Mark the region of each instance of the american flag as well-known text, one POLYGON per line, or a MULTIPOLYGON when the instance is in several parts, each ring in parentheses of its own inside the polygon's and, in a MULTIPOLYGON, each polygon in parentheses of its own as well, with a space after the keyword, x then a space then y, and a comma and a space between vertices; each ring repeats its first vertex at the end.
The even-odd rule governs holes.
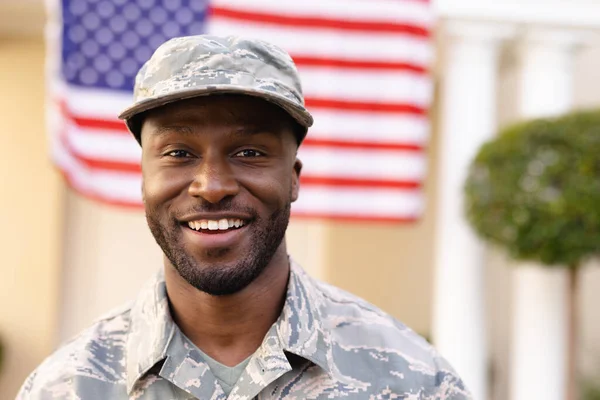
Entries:
POLYGON ((426 174, 425 148, 429 133, 428 111, 432 93, 432 81, 428 71, 434 54, 431 40, 432 12, 426 0, 117 0, 50 0, 50 22, 47 29, 49 90, 48 116, 53 158, 71 187, 84 195, 103 202, 123 206, 141 207, 140 149, 116 115, 132 101, 132 89, 136 72, 160 44, 172 37, 205 33, 263 38, 287 50, 296 62, 302 79, 307 108, 314 116, 315 122, 299 151, 299 158, 304 162, 300 198, 292 207, 293 215, 350 220, 413 221, 421 215, 424 205, 422 185, 426 174))

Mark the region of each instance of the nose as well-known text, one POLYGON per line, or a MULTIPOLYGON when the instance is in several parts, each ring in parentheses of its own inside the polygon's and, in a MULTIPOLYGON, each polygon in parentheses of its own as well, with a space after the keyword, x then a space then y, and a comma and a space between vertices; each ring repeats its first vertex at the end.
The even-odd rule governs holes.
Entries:
POLYGON ((210 203, 215 204, 228 197, 236 195, 239 191, 239 185, 235 177, 227 157, 215 154, 207 154, 202 160, 196 173, 194 180, 189 187, 188 191, 191 196, 196 197, 200 197, 210 203))

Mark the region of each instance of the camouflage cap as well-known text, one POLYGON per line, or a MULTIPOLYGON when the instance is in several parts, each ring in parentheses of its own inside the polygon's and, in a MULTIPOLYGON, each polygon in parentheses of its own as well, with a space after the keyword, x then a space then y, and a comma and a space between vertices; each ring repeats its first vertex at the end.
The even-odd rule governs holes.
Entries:
POLYGON ((233 36, 223 37, 203 35, 174 38, 162 44, 142 67, 136 77, 134 92, 134 103, 119 115, 119 119, 124 119, 129 129, 140 143, 140 125, 135 123, 135 116, 143 112, 177 101, 194 97, 228 93, 241 94, 258 97, 273 103, 285 110, 291 116, 305 129, 300 141, 304 138, 307 128, 313 124, 313 118, 305 108, 299 76, 293 60, 284 50, 264 41, 233 36))

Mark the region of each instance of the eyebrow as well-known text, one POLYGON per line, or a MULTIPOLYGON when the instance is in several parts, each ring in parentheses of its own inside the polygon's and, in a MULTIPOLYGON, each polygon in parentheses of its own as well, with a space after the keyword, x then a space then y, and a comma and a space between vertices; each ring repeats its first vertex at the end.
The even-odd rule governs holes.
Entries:
POLYGON ((253 125, 255 126, 243 126, 233 130, 231 133, 232 136, 249 136, 261 134, 271 134, 275 133, 273 127, 253 125))
MULTIPOLYGON (((272 134, 276 133, 274 127, 270 127, 266 125, 261 126, 257 125, 253 125, 249 126, 242 126, 232 129, 229 134, 234 137, 244 137, 262 134, 272 134)), ((156 128, 152 133, 157 136, 162 136, 173 133, 185 135, 192 135, 196 133, 190 126, 182 125, 164 125, 156 128)))
POLYGON ((177 133, 185 135, 190 135, 194 133, 192 129, 188 126, 182 125, 167 125, 165 126, 160 126, 156 128, 153 132, 154 135, 159 136, 163 136, 172 133, 177 133))

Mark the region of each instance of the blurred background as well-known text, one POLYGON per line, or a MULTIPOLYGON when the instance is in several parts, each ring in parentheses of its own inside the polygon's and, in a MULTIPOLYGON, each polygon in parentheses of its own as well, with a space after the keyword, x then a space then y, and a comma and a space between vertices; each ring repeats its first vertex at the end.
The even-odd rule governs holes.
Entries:
MULTIPOLYGON (((82 1, 0 0, 0 165, 3 262, 0 268, 0 338, 1 344, 0 399, 13 399, 24 378, 54 349, 111 308, 134 298, 141 285, 162 265, 162 255, 150 234, 139 204, 128 161, 138 156, 135 142, 125 144, 127 154, 110 159, 121 148, 108 148, 98 129, 118 130, 111 107, 127 104, 132 66, 119 66, 123 76, 111 75, 112 67, 95 63, 97 77, 74 64, 78 53, 101 55, 121 28, 107 21, 132 4, 142 10, 127 20, 128 27, 161 7, 187 29, 162 28, 164 39, 175 33, 246 33, 271 39, 297 55, 301 74, 307 77, 307 103, 318 121, 354 118, 375 110, 361 122, 367 126, 398 117, 379 131, 391 131, 387 141, 369 131, 345 138, 320 126, 303 154, 316 165, 306 182, 306 201, 297 206, 287 236, 290 252, 312 275, 368 299, 432 341, 462 375, 477 399, 563 399, 566 387, 567 272, 509 260, 505 253, 478 240, 463 215, 463 186, 468 167, 478 148, 502 127, 519 120, 600 106, 600 3, 585 1, 528 1, 408 0, 306 2, 304 6, 273 2, 216 1, 213 5, 175 0, 156 1, 96 0, 82 1), (88 20, 88 30, 109 27, 112 33, 86 34, 96 42, 77 41, 77 19, 88 20), (399 162, 388 169, 407 176, 378 180, 376 174, 391 174, 377 163, 380 158, 399 162), (125 173, 104 188, 106 177, 89 171, 97 167, 125 173), (342 67, 352 69, 338 88, 325 80, 342 67), (287 35, 275 35, 273 25, 299 25, 287 35), (59 131, 65 126, 77 131, 66 145, 59 131), (357 102, 351 104, 347 86, 360 88, 357 102), (320 30, 340 29, 319 43, 320 30), (215 21, 193 25, 196 14, 215 21), (322 160, 338 157, 343 165, 331 166, 322 160), (398 133, 402 140, 392 138, 395 127, 414 131, 398 133), (337 176, 344 167, 358 176, 337 176), (92 156, 110 154, 99 165, 92 156), (389 85, 377 86, 389 75, 389 85), (383 101, 371 98, 375 89, 383 101), (73 34, 64 40, 61 29, 73 34), (176 15, 187 6, 191 13, 176 15), (83 144, 87 132, 91 141, 83 144)), ((581 270, 577 309, 580 315, 577 345, 579 384, 600 386, 600 264, 592 260, 581 270)), ((168 24, 171 18, 155 17, 153 25, 168 24)), ((151 55, 138 51, 138 59, 151 55)))

